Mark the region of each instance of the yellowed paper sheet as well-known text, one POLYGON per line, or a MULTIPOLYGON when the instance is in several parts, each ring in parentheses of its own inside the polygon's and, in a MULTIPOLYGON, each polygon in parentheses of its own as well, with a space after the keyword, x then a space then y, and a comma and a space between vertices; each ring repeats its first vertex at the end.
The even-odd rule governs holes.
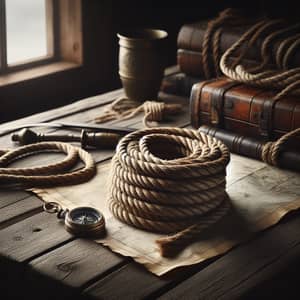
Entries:
POLYGON ((264 163, 232 154, 230 163, 227 168, 227 190, 233 204, 233 211, 219 222, 201 234, 200 239, 186 248, 175 258, 167 258, 161 257, 155 242, 161 235, 139 230, 122 223, 113 217, 108 208, 107 197, 110 162, 98 166, 98 172, 96 177, 88 183, 78 185, 40 190, 33 190, 45 201, 55 201, 59 203, 65 208, 73 208, 79 206, 88 205, 99 209, 106 217, 107 236, 97 242, 105 245, 114 251, 125 256, 129 256, 155 274, 161 275, 178 267, 195 264, 222 253, 248 238, 253 234, 274 224, 289 211, 300 207, 300 174, 282 170, 268 166, 264 163))

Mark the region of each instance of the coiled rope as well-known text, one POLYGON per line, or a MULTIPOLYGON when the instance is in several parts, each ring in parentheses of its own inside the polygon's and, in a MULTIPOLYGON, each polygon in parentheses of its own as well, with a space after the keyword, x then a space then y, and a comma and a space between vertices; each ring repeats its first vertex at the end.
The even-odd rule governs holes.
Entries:
POLYGON ((13 186, 11 187, 18 186, 29 188, 30 187, 44 187, 60 185, 64 185, 77 184, 85 182, 92 178, 96 173, 96 169, 94 161, 91 155, 84 150, 66 143, 58 142, 39 142, 41 143, 30 144, 11 150, 2 150, 0 153, 0 187, 13 186), (8 168, 9 164, 18 159, 35 153, 48 152, 62 152, 68 155, 62 160, 53 164, 42 166, 22 168, 8 168), (76 165, 79 159, 85 164, 83 168, 65 173, 76 165))
POLYGON ((130 225, 153 232, 172 234, 157 240, 162 256, 172 255, 174 250, 182 247, 197 237, 202 230, 213 224, 226 214, 230 206, 225 188, 226 182, 226 166, 231 158, 228 148, 220 141, 208 135, 193 130, 167 127, 165 128, 150 128, 136 131, 127 135, 121 139, 117 147, 116 152, 112 160, 110 198, 110 209, 115 217, 130 225))

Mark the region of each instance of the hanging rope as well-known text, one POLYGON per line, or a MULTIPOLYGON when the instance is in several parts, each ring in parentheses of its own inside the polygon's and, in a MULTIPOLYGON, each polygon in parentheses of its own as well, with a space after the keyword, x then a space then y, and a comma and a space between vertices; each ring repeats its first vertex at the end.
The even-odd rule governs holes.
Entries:
POLYGON ((300 67, 292 68, 288 68, 288 65, 293 55, 300 45, 300 34, 295 34, 282 40, 279 45, 275 54, 276 59, 275 60, 276 64, 274 68, 270 70, 266 70, 266 66, 270 61, 270 54, 269 56, 271 42, 275 39, 292 32, 300 28, 300 22, 287 27, 276 29, 279 25, 287 25, 281 20, 263 20, 256 23, 252 26, 229 48, 225 52, 222 56, 220 62, 220 67, 224 75, 233 80, 257 87, 268 88, 273 88, 279 91, 274 98, 275 101, 291 93, 299 95, 300 93, 299 87, 300 85, 300 67), (261 49, 262 63, 255 68, 246 70, 246 67, 241 64, 243 60, 245 53, 243 53, 238 58, 239 64, 233 66, 230 61, 230 57, 234 56, 234 53, 244 46, 248 41, 256 42, 266 32, 273 32, 266 37, 265 36, 261 49), (271 30, 277 29, 274 32, 271 30))
POLYGON ((236 24, 237 21, 241 22, 237 17, 237 9, 228 8, 221 12, 217 18, 213 19, 208 23, 207 28, 204 34, 202 46, 202 62, 204 74, 204 77, 208 79, 216 75, 219 75, 219 70, 218 63, 220 56, 220 40, 222 32, 222 25, 225 24, 229 25, 230 24, 236 24), (211 53, 213 53, 213 68, 212 66, 211 57, 211 53))
POLYGON ((37 187, 44 187, 62 185, 77 184, 85 182, 92 178, 96 173, 96 169, 94 161, 91 155, 84 150, 66 143, 58 142, 41 142, 39 143, 31 144, 12 150, 2 150, 0 153, 0 187, 9 187, 20 186, 24 188, 37 187), (10 163, 25 156, 31 155, 35 153, 46 152, 62 152, 68 154, 62 161, 47 165, 30 168, 10 168, 8 167, 10 163), (78 170, 66 173, 66 171, 74 167, 78 160, 84 162, 85 166, 78 170))
POLYGON ((263 146, 262 153, 262 160, 267 163, 274 166, 278 166, 278 159, 281 152, 284 147, 291 139, 295 137, 300 136, 300 128, 298 128, 284 135, 276 141, 274 142, 268 142, 263 146))
POLYGON ((141 103, 131 100, 125 97, 120 97, 113 102, 100 116, 95 119, 95 123, 101 123, 110 121, 115 120, 122 120, 129 119, 134 117, 142 112, 146 113, 145 114, 142 120, 144 127, 151 127, 151 122, 158 122, 163 120, 167 116, 172 115, 176 115, 182 111, 182 105, 178 104, 167 104, 163 102, 147 101, 141 104, 141 103))
POLYGON ((182 247, 196 238, 202 230, 213 224, 226 214, 230 206, 225 188, 226 181, 225 176, 225 168, 229 161, 229 151, 223 143, 214 138, 194 130, 166 127, 168 128, 151 128, 137 131, 129 134, 122 138, 117 147, 115 155, 112 160, 111 175, 110 208, 114 216, 127 224, 143 229, 160 233, 172 234, 157 241, 163 256, 170 256, 175 249, 182 247))
MULTIPOLYGON (((204 76, 204 78, 208 79, 221 76, 222 74, 219 64, 221 56, 221 49, 220 44, 225 25, 230 27, 239 26, 239 27, 248 25, 253 23, 253 19, 245 17, 241 18, 241 11, 237 9, 231 8, 227 8, 219 13, 217 17, 213 19, 208 22, 207 27, 204 33, 203 41, 202 46, 202 61, 204 76)), ((254 41, 248 41, 248 46, 252 45, 254 41)), ((247 48, 243 49, 244 52, 247 48)))

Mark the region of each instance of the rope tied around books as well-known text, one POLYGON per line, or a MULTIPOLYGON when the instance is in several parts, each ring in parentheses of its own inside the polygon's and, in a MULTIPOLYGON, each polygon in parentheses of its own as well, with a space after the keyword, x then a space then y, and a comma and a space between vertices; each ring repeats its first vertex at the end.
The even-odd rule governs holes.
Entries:
POLYGON ((201 231, 213 224, 226 214, 230 207, 230 203, 225 189, 226 181, 226 166, 231 158, 228 148, 220 141, 208 135, 193 130, 177 128, 161 127, 163 128, 150 128, 136 131, 127 135, 121 139, 117 147, 116 152, 112 160, 110 195, 110 209, 114 216, 123 222, 141 229, 158 233, 171 234, 157 240, 162 256, 170 256, 178 249, 195 240, 201 231))
POLYGON ((35 187, 46 187, 51 186, 77 184, 85 182, 92 178, 96 173, 96 167, 92 156, 84 150, 66 143, 58 142, 41 142, 27 145, 11 150, 0 150, 0 187, 10 186, 35 187), (16 160, 26 156, 43 152, 62 152, 67 154, 63 160, 52 164, 41 166, 22 168, 8 168, 9 164, 16 160), (66 173, 66 171, 74 167, 78 160, 80 160, 85 164, 84 168, 66 173))
POLYGON ((298 128, 294 130, 285 134, 275 142, 267 142, 263 147, 261 156, 263 161, 271 165, 278 166, 278 158, 283 147, 288 141, 294 137, 299 136, 300 134, 300 128, 298 128))
POLYGON ((151 127, 150 122, 156 121, 158 122, 162 120, 165 116, 172 115, 176 115, 182 111, 182 105, 178 104, 167 104, 163 102, 151 101, 146 101, 142 104, 138 102, 129 99, 125 97, 120 97, 110 104, 110 106, 99 116, 95 120, 96 123, 101 123, 110 121, 115 120, 123 120, 132 118, 142 112, 146 113, 145 114, 142 120, 144 127, 151 127))
POLYGON ((222 56, 219 63, 221 71, 232 80, 258 87, 269 88, 273 88, 279 90, 273 101, 279 100, 289 94, 300 95, 300 67, 293 68, 289 68, 289 62, 300 45, 300 34, 294 32, 300 28, 300 22, 286 27, 286 21, 280 19, 274 20, 263 19, 253 24, 230 48, 228 48, 222 56), (263 39, 261 46, 261 52, 262 60, 257 67, 247 69, 241 63, 247 49, 247 45, 255 43, 259 38, 263 39), (265 69, 272 58, 270 56, 272 41, 280 39, 279 46, 275 54, 276 60, 276 64, 273 69, 265 69), (235 63, 230 63, 230 59, 236 51, 244 46, 244 49, 236 59, 235 63), (288 33, 293 35, 283 38, 288 33))

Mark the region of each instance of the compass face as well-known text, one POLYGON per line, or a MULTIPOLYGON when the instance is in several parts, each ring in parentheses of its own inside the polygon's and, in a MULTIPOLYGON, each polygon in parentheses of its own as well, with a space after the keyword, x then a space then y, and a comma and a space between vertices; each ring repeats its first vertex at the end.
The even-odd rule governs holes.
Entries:
POLYGON ((97 210, 90 207, 80 207, 70 211, 69 216, 73 223, 80 225, 89 225, 98 223, 101 220, 102 216, 97 210))

